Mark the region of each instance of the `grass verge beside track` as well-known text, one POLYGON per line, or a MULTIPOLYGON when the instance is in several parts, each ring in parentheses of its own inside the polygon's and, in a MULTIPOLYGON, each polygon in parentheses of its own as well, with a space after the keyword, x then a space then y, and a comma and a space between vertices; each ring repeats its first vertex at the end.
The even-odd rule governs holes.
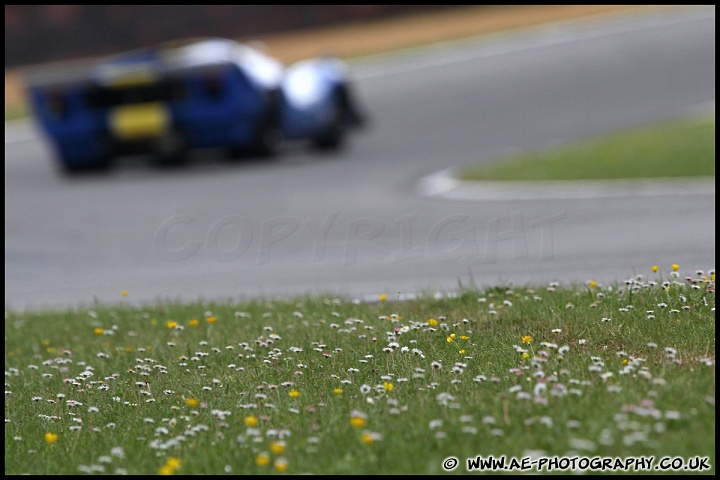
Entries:
POLYGON ((715 177, 715 119, 713 113, 712 117, 687 118, 659 123, 582 142, 545 150, 520 153, 460 169, 456 174, 460 180, 488 181, 573 180, 599 180, 670 177, 715 177))
MULTIPOLYGON (((576 460, 576 469, 598 457, 633 465, 629 473, 653 473, 633 463, 633 458, 655 457, 647 468, 660 467, 662 458, 711 466, 701 473, 715 472, 715 271, 682 272, 680 266, 669 264, 614 285, 601 285, 589 279, 587 284, 564 288, 554 284, 525 287, 502 286, 482 291, 465 290, 451 297, 426 296, 398 303, 382 297, 372 304, 331 297, 300 298, 286 301, 256 300, 240 303, 170 304, 141 307, 132 305, 132 292, 121 298, 128 304, 91 309, 28 313, 5 312, 5 474, 261 474, 422 474, 443 473, 456 457, 455 473, 467 472, 467 459, 492 456, 528 462, 557 457, 576 460)), ((568 473, 569 460, 557 464, 554 473, 568 473)))

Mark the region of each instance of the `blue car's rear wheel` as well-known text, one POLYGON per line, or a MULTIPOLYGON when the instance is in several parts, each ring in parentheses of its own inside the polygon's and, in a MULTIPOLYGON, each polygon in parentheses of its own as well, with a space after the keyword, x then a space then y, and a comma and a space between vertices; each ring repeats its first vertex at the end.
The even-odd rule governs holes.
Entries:
POLYGON ((180 131, 174 131, 156 140, 153 145, 155 161, 158 166, 165 166, 170 167, 183 165, 187 159, 187 152, 188 148, 184 137, 180 131))

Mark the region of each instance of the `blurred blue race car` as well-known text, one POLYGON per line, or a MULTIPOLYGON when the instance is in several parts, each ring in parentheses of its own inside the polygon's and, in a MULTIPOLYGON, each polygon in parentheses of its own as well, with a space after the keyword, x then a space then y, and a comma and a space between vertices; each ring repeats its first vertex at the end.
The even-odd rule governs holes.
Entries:
POLYGON ((131 153, 150 153, 163 162, 179 162, 190 149, 223 148, 233 155, 273 155, 282 141, 307 140, 320 149, 339 149, 351 129, 361 126, 365 121, 351 93, 347 65, 336 57, 318 57, 298 62, 286 68, 278 61, 253 46, 226 39, 212 38, 167 43, 155 48, 136 50, 68 72, 47 69, 26 75, 26 83, 36 118, 50 140, 62 167, 70 172, 107 166, 114 157, 131 153))

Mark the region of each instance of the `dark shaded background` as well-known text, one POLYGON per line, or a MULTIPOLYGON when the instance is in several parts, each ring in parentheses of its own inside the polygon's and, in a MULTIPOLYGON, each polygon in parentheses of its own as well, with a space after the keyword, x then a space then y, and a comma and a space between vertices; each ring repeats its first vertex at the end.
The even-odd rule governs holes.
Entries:
POLYGON ((171 5, 5 5, 5 67, 9 68, 49 62, 116 53, 125 50, 142 47, 173 39, 197 36, 218 36, 249 40, 254 36, 293 31, 308 28, 352 23, 371 19, 460 7, 464 5, 171 5))

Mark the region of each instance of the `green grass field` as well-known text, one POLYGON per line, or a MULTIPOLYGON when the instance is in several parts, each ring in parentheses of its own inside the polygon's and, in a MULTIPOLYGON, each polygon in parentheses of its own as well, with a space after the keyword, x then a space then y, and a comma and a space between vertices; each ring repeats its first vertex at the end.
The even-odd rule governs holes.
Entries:
POLYGON ((405 301, 379 298, 377 302, 363 303, 342 298, 320 297, 228 303, 133 305, 133 292, 118 292, 118 306, 26 313, 9 311, 5 316, 5 474, 273 474, 442 474, 444 463, 459 459, 453 473, 467 473, 467 459, 490 456, 548 461, 554 457, 630 462, 635 457, 674 458, 677 463, 701 461, 715 472, 715 271, 683 272, 680 267, 667 265, 617 284, 545 285, 461 291, 452 296, 427 296, 405 301))
POLYGON ((542 151, 526 152, 467 167, 459 171, 457 176, 462 180, 489 181, 569 180, 678 177, 715 177, 715 122, 714 114, 710 117, 706 116, 668 121, 542 151))

